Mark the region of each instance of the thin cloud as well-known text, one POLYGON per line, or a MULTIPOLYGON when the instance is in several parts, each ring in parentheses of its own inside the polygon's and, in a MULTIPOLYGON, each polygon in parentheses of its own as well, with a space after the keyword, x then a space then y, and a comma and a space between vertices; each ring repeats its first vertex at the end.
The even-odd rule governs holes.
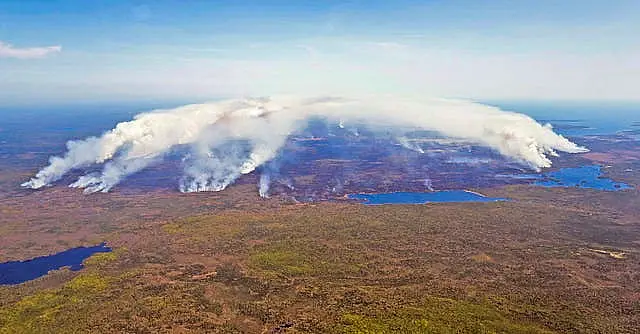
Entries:
POLYGON ((369 42, 368 45, 383 49, 389 50, 393 50, 404 49, 408 47, 408 45, 400 43, 394 42, 369 42))
POLYGON ((315 63, 318 61, 319 55, 319 54, 316 48, 308 45, 300 44, 302 45, 297 45, 298 48, 302 49, 307 53, 309 61, 313 62, 311 63, 315 63))
POLYGON ((61 52, 63 48, 59 45, 53 46, 39 47, 21 48, 17 48, 10 44, 0 41, 0 58, 9 58, 26 59, 43 58, 49 55, 61 52))

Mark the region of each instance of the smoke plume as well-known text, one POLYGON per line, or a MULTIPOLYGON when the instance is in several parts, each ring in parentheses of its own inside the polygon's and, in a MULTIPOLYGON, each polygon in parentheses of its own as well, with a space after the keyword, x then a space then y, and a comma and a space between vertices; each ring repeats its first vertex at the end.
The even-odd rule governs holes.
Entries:
POLYGON ((263 198, 267 198, 269 197, 269 193, 270 183, 271 182, 269 173, 267 172, 263 172, 260 177, 259 182, 259 196, 263 198))
POLYGON ((397 138, 396 139, 401 146, 412 151, 419 152, 417 153, 423 154, 426 152, 416 143, 404 136, 402 136, 397 138))
MULTIPOLYGON (((350 122, 378 127, 412 127, 437 132, 445 136, 464 140, 489 147, 504 155, 538 170, 551 165, 550 156, 557 155, 556 151, 575 153, 588 151, 554 132, 549 125, 541 125, 527 116, 480 104, 461 101, 430 99, 402 99, 383 97, 358 99, 275 97, 231 100, 209 103, 188 105, 173 109, 155 111, 138 115, 131 121, 119 123, 116 127, 100 136, 67 143, 67 151, 63 156, 50 158, 49 164, 21 186, 37 190, 56 181, 72 170, 95 165, 103 165, 102 173, 83 175, 69 186, 85 189, 87 193, 108 191, 128 176, 162 159, 165 154, 177 147, 187 146, 191 152, 183 159, 183 175, 179 187, 182 192, 221 191, 242 175, 250 173, 275 157, 290 135, 306 125, 306 120, 312 117, 323 117, 343 124, 350 122)), ((261 195, 267 196, 270 176, 266 170, 260 183, 261 195)), ((404 137, 399 137, 401 144, 415 150, 421 150, 415 143, 411 143, 404 137)))

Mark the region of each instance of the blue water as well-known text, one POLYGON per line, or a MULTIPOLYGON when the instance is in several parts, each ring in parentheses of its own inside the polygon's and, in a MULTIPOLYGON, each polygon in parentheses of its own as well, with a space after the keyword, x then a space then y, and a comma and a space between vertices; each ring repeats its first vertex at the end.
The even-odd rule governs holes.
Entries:
POLYGON ((0 285, 11 285, 18 284, 32 280, 45 275, 50 271, 65 267, 69 267, 73 272, 83 268, 82 262, 95 253, 110 252, 111 248, 107 247, 104 243, 96 246, 73 248, 56 254, 34 258, 29 260, 21 261, 13 261, 0 263, 0 285))
POLYGON ((595 165, 572 168, 564 168, 557 171, 546 174, 544 179, 536 181, 535 185, 547 187, 574 187, 590 189, 595 189, 607 191, 617 191, 632 188, 628 185, 623 183, 619 183, 607 178, 602 177, 602 170, 601 166, 595 165))
POLYGON ((535 101, 493 101, 488 103, 499 107, 503 109, 526 114, 543 123, 549 123, 553 125, 555 131, 563 135, 573 137, 579 137, 593 135, 612 135, 624 131, 634 129, 640 120, 640 104, 629 102, 599 102, 591 101, 587 102, 535 101))
POLYGON ((388 193, 366 194, 350 194, 347 198, 360 200, 365 204, 370 205, 393 204, 421 204, 441 202, 489 202, 504 201, 507 199, 501 198, 492 198, 468 191, 460 190, 451 190, 447 191, 427 192, 398 192, 388 193))

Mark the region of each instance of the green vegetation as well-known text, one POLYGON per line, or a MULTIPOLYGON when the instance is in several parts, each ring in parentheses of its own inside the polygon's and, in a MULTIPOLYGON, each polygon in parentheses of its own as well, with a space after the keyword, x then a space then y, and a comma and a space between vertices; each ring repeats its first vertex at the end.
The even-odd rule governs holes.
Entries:
POLYGON ((24 298, 9 307, 0 310, 0 333, 45 333, 72 332, 85 319, 85 315, 77 311, 89 305, 95 305, 96 295, 108 288, 110 283, 108 279, 96 273, 87 273, 76 277, 58 289, 46 290, 24 298), (59 321, 63 318, 70 321, 59 321))
POLYGON ((84 261, 83 264, 90 267, 101 267, 106 265, 115 261, 121 253, 125 251, 124 249, 119 249, 111 252, 99 253, 93 255, 84 261))
POLYGON ((344 257, 338 249, 331 249, 320 243, 309 240, 302 240, 294 242, 287 240, 285 241, 277 241, 256 247, 249 255, 249 264, 252 269, 258 270, 258 274, 266 275, 264 277, 285 276, 297 276, 338 277, 349 275, 356 275, 363 266, 357 262, 358 259, 344 257))
POLYGON ((257 268, 270 272, 290 276, 302 275, 312 273, 314 270, 313 262, 311 258, 312 255, 308 252, 301 252, 300 249, 293 249, 285 244, 279 244, 268 247, 264 247, 260 250, 251 254, 249 260, 251 265, 257 268))
MULTIPOLYGON (((61 271, 22 285, 0 287, 0 333, 268 333, 278 328, 279 333, 631 333, 639 327, 640 311, 637 299, 639 266, 637 239, 637 196, 624 202, 611 194, 587 194, 596 200, 583 205, 567 196, 571 191, 510 187, 490 196, 515 198, 519 201, 491 204, 455 204, 375 207, 334 203, 286 205, 276 200, 253 202, 254 189, 233 188, 229 190, 240 199, 224 198, 224 208, 210 209, 222 199, 203 195, 172 195, 155 204, 146 198, 143 206, 118 206, 118 213, 145 212, 154 204, 158 211, 149 215, 149 222, 137 224, 131 216, 117 224, 121 229, 104 240, 123 247, 90 257, 81 272, 61 271), (163 217, 160 210, 166 207, 177 210, 174 200, 191 207, 204 208, 191 217, 163 217), (624 250, 626 258, 616 259, 592 250, 624 250), (628 213, 612 215, 610 207, 624 204, 628 213)), ((42 249, 29 249, 30 255, 42 253, 42 249)))
POLYGON ((90 294, 99 292, 104 290, 108 287, 109 281, 101 275, 97 273, 88 273, 76 277, 66 284, 64 285, 62 293, 68 292, 65 290, 67 290, 74 294, 90 294))
POLYGON ((499 333, 519 334, 553 333, 552 332, 532 325, 517 323, 499 312, 496 308, 488 304, 477 304, 445 298, 428 298, 424 305, 417 307, 406 307, 383 314, 374 316, 368 316, 356 314, 343 314, 342 319, 343 326, 342 331, 347 334, 424 333, 499 333))

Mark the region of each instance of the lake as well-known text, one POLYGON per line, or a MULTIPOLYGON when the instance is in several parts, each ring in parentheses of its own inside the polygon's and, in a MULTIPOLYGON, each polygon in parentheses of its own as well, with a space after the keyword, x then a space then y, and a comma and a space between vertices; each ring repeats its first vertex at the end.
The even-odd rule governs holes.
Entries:
POLYGON ((396 204, 415 204, 465 202, 490 202, 503 201, 508 200, 503 198, 491 198, 474 192, 463 190, 446 190, 448 191, 424 192, 399 192, 385 193, 363 194, 350 194, 347 198, 360 200, 367 205, 396 204))
POLYGON ((594 189, 608 191, 617 191, 632 188, 628 185, 623 183, 616 182, 608 178, 602 177, 602 167, 598 165, 590 165, 574 168, 564 168, 557 171, 545 174, 543 179, 536 181, 535 185, 547 187, 573 187, 589 189, 594 189))
POLYGON ((0 285, 11 285, 23 283, 46 275, 49 271, 59 269, 65 267, 69 267, 73 272, 83 268, 82 262, 93 254, 107 252, 111 252, 111 248, 107 247, 105 243, 95 246, 73 248, 59 253, 35 258, 23 261, 12 261, 0 263, 0 285))

